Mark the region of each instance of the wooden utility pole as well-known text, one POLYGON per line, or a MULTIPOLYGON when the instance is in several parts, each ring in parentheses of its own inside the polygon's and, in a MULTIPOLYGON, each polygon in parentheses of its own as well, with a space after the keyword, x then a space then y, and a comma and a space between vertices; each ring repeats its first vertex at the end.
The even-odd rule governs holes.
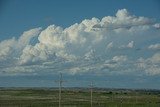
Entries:
POLYGON ((62 83, 62 74, 60 72, 59 84, 59 107, 61 107, 61 95, 62 83))
POLYGON ((92 105, 93 101, 93 82, 91 82, 90 87, 90 94, 91 94, 90 98, 91 102, 90 100, 91 106, 92 107, 93 103, 92 105))
POLYGON ((59 107, 61 107, 61 97, 62 85, 63 81, 64 82, 62 78, 62 73, 60 73, 59 80, 54 82, 58 82, 59 84, 59 107))

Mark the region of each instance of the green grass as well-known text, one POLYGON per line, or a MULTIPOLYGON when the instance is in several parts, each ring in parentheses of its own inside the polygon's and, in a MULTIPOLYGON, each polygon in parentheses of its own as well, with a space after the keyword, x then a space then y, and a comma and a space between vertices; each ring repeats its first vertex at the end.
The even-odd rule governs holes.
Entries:
MULTIPOLYGON (((118 91, 109 91, 105 90, 107 91, 94 91, 93 94, 93 107, 160 107, 160 94, 158 93, 154 93, 150 92, 150 93, 142 91, 134 92, 136 91, 128 91, 124 92, 118 91)), ((58 107, 58 90, 40 89, 17 89, 19 90, 11 89, 1 89, 0 92, 0 107, 58 107)), ((90 107, 90 92, 86 90, 82 91, 84 90, 79 91, 77 90, 63 90, 62 93, 62 106, 60 107, 90 107)))

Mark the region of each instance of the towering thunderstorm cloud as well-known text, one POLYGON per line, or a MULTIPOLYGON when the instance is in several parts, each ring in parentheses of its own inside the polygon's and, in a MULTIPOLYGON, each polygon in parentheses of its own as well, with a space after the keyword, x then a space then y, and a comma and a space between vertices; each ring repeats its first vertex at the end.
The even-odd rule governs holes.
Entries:
POLYGON ((130 14, 126 9, 118 10, 115 16, 107 16, 100 19, 96 18, 88 19, 83 20, 81 23, 76 23, 69 27, 63 28, 59 26, 53 25, 48 26, 46 29, 39 28, 35 28, 25 32, 17 39, 13 37, 13 38, 6 40, 0 41, 0 71, 1 75, 7 75, 29 73, 36 73, 57 72, 61 71, 62 72, 71 74, 80 73, 92 73, 112 75, 123 75, 127 74, 134 75, 160 75, 160 23, 158 23, 154 20, 146 17, 141 17, 130 14))

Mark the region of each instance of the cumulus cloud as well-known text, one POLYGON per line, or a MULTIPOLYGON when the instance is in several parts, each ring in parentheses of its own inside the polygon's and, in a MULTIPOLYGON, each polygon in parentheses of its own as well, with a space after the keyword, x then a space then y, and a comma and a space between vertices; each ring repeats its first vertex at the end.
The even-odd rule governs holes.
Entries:
POLYGON ((114 56, 112 60, 116 62, 122 62, 127 60, 127 57, 122 55, 120 56, 114 56))
POLYGON ((46 28, 48 29, 43 30, 40 34, 38 38, 39 42, 43 44, 48 47, 48 48, 52 50, 52 49, 57 48, 57 49, 62 48, 64 48, 65 42, 62 40, 64 40, 63 29, 60 27, 54 26, 56 25, 52 25, 48 27, 46 28))
POLYGON ((36 36, 38 36, 38 35, 40 32, 41 28, 34 28, 36 29, 32 29, 28 31, 26 31, 20 36, 21 37, 17 39, 13 37, 12 39, 5 40, 0 42, 0 61, 3 60, 9 59, 10 60, 16 57, 18 58, 19 56, 17 55, 20 55, 22 50, 28 45, 29 45, 32 38, 36 36))
POLYGON ((156 43, 158 44, 151 45, 147 48, 155 50, 160 50, 160 43, 156 43))
POLYGON ((132 41, 128 43, 127 47, 129 48, 133 48, 134 44, 134 41, 132 41))
POLYGON ((90 60, 95 58, 95 50, 93 50, 89 51, 89 52, 85 54, 85 58, 86 60, 90 60))
POLYGON ((118 68, 119 64, 120 64, 126 61, 127 59, 127 57, 122 55, 120 56, 114 56, 112 59, 106 60, 104 65, 108 67, 113 69, 114 67, 114 69, 118 68))
POLYGON ((129 42, 127 45, 123 45, 119 47, 120 49, 133 48, 134 46, 134 41, 129 42))
MULTIPOLYGON (((28 64, 31 63, 32 65, 32 62, 37 62, 41 60, 45 60, 44 61, 46 60, 48 56, 47 56, 45 51, 41 50, 38 49, 40 48, 36 48, 32 47, 34 46, 28 45, 24 48, 23 53, 20 57, 20 64, 26 64, 24 63, 28 64)), ((44 46, 39 46, 42 47, 44 46)))
POLYGON ((160 53, 155 53, 152 57, 147 60, 149 60, 153 62, 154 63, 160 63, 160 53))
POLYGON ((0 61, 3 60, 8 59, 8 56, 9 58, 12 52, 15 47, 16 42, 15 38, 13 38, 11 39, 5 40, 1 42, 0 43, 0 61))
POLYGON ((113 48, 113 42, 111 42, 107 45, 107 49, 113 48))
POLYGON ((141 68, 139 69, 144 71, 147 73, 145 74, 154 75, 159 75, 160 73, 160 53, 155 53, 154 55, 146 59, 141 58, 139 59, 138 60, 137 67, 141 68))
POLYGON ((157 23, 152 26, 158 29, 160 29, 160 23, 157 23))
POLYGON ((117 14, 116 12, 116 17, 112 16, 107 16, 101 19, 103 20, 98 24, 93 27, 96 28, 105 28, 111 30, 123 28, 126 29, 131 29, 133 26, 133 28, 135 27, 139 27, 143 28, 144 26, 148 26, 153 24, 153 21, 151 19, 144 17, 137 17, 133 15, 129 15, 131 14, 125 9, 120 9, 122 10, 118 10, 117 14))
POLYGON ((105 72, 108 76, 108 74, 111 75, 122 75, 120 74, 124 75, 131 74, 136 74, 134 73, 135 71, 135 67, 136 66, 130 65, 134 63, 130 60, 128 58, 126 55, 120 55, 118 56, 114 56, 110 59, 108 59, 102 64, 100 65, 102 66, 99 66, 101 73, 102 71, 105 75, 105 72))
POLYGON ((22 34, 18 40, 18 47, 22 47, 22 48, 29 44, 30 44, 32 38, 36 37, 37 35, 38 37, 39 32, 40 34, 41 28, 34 28, 36 29, 32 29, 28 31, 26 31, 22 34))
MULTIPOLYGON (((119 72, 123 73, 130 72, 135 72, 135 66, 137 71, 143 68, 136 65, 136 61, 143 56, 143 53, 148 53, 144 57, 149 58, 142 61, 145 63, 141 66, 147 66, 146 63, 148 59, 154 66, 150 67, 150 68, 154 67, 155 72, 157 73, 156 62, 153 61, 154 57, 158 57, 156 55, 151 58, 151 56, 156 53, 144 49, 147 47, 150 49, 159 49, 159 44, 147 45, 153 43, 159 39, 160 32, 158 28, 159 24, 151 19, 146 17, 132 15, 126 9, 122 9, 118 10, 115 16, 106 16, 101 19, 95 18, 90 19, 86 19, 79 23, 76 23, 66 28, 62 28, 61 26, 51 25, 45 29, 39 28, 32 29, 23 33, 18 39, 13 38, 8 40, 0 41, 0 58, 1 64, 6 65, 1 62, 5 60, 9 62, 9 58, 11 58, 10 63, 14 63, 10 68, 15 70, 19 67, 24 71, 45 71, 44 68, 47 69, 52 68, 55 72, 57 71, 61 71, 73 73, 86 72, 109 72, 113 71, 113 74, 119 72), (142 49, 138 51, 139 47, 142 49), (15 65, 17 68, 13 69, 15 65), (33 40, 36 38, 35 42, 33 40), (151 43, 146 42, 151 41, 151 43), (34 69, 33 64, 35 67, 34 69), (42 67, 40 66, 45 65, 42 67)), ((8 69, 1 65, 0 67, 6 71, 12 71, 8 69)), ((47 70, 52 72, 53 70, 47 70)))

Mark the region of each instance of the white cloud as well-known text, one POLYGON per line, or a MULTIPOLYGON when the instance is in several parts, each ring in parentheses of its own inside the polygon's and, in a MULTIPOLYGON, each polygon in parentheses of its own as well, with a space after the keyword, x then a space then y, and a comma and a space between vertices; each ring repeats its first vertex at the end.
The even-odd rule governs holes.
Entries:
POLYGON ((160 29, 160 23, 157 23, 152 26, 158 29, 160 29))
POLYGON ((23 49, 24 48, 31 43, 30 42, 30 41, 33 37, 38 36, 39 32, 40 32, 41 28, 34 28, 36 29, 32 29, 28 31, 26 31, 22 34, 18 40, 17 40, 14 38, 2 41, 1 43, 0 41, 0 60, 6 60, 6 59, 10 60, 16 57, 18 58, 21 53, 21 52, 23 49))
POLYGON ((111 42, 107 45, 107 49, 113 48, 113 42, 111 42))
POLYGON ((123 74, 123 75, 127 74, 131 74, 136 71, 135 70, 135 69, 133 65, 131 67, 130 63, 131 65, 132 61, 130 61, 126 55, 118 55, 120 56, 115 56, 111 59, 106 60, 105 63, 101 64, 100 69, 101 67, 101 71, 109 71, 105 73, 107 74, 114 75, 119 75, 123 74))
POLYGON ((27 31, 26 31, 22 34, 18 40, 18 46, 19 48, 23 48, 27 45, 31 43, 30 42, 32 38, 38 36, 39 32, 40 34, 41 28, 33 28, 35 29, 31 29, 27 31))
POLYGON ((134 46, 134 41, 129 42, 127 45, 123 45, 119 47, 120 49, 133 48, 134 46))
POLYGON ((152 57, 147 60, 149 60, 153 62, 154 63, 160 63, 160 53, 155 53, 152 57))
POLYGON ((132 41, 128 43, 127 47, 129 48, 133 48, 134 44, 134 41, 132 41))
POLYGON ((112 61, 119 62, 123 62, 127 60, 127 57, 122 55, 120 56, 114 56, 112 60, 112 61))
POLYGON ((83 20, 82 23, 83 24, 85 25, 87 29, 85 29, 88 33, 92 28, 93 26, 101 22, 100 21, 99 19, 94 17, 95 18, 90 19, 92 20, 87 19, 83 20))
MULTIPOLYGON (((74 24, 67 28, 63 28, 59 26, 53 25, 48 26, 46 29, 36 28, 25 32, 16 40, 15 38, 3 41, 0 42, 0 60, 7 60, 19 67, 24 67, 23 71, 31 71, 25 66, 29 67, 34 65, 38 65, 35 68, 31 67, 34 71, 42 70, 37 67, 42 65, 40 64, 45 64, 45 67, 53 67, 55 71, 62 71, 75 73, 82 72, 89 72, 93 71, 98 72, 104 71, 109 72, 106 70, 114 71, 114 73, 120 72, 135 71, 134 67, 134 62, 145 53, 148 52, 145 56, 150 63, 154 63, 154 69, 157 74, 155 66, 157 66, 154 57, 158 57, 156 55, 149 59, 154 52, 142 49, 147 46, 146 42, 150 41, 151 43, 155 43, 155 37, 158 41, 160 32, 158 29, 158 24, 151 19, 146 17, 140 17, 130 14, 126 9, 122 9, 117 12, 115 16, 106 16, 101 19, 95 18, 90 19, 86 19, 79 23, 74 24), (33 43, 31 43, 34 38, 39 38, 33 43), (14 58, 17 60, 13 60, 8 60, 8 58, 14 58), (141 48, 141 50, 137 51, 138 48, 141 48), (132 64, 128 63, 132 61, 132 64), (132 59, 133 61, 128 60, 132 59)), ((155 44, 150 46, 149 45, 149 49, 159 49, 159 44, 155 44)), ((147 67, 146 60, 144 60, 144 64, 140 66, 147 67)), ((137 67, 138 70, 143 67, 137 67)), ((5 65, 5 63, 2 64, 5 65)))
POLYGON ((145 59, 142 58, 138 59, 137 68, 138 66, 139 70, 142 70, 146 72, 146 74, 153 75, 159 75, 160 73, 160 53, 155 53, 152 57, 145 59))
POLYGON ((147 48, 155 50, 160 50, 160 43, 156 43, 158 44, 151 45, 147 48))
POLYGON ((95 58, 95 50, 92 49, 92 50, 85 54, 85 58, 83 59, 90 60, 95 58))
POLYGON ((12 52, 15 47, 16 42, 15 38, 11 38, 13 39, 5 40, 0 42, 0 61, 3 60, 7 59, 9 56, 10 58, 10 56, 12 52))
POLYGON ((143 26, 148 26, 152 25, 153 21, 151 19, 144 17, 137 17, 133 15, 129 15, 131 14, 125 9, 120 9, 122 10, 118 10, 117 14, 116 12, 116 16, 117 17, 109 16, 102 18, 102 21, 98 24, 93 27, 98 28, 105 28, 111 30, 123 28, 124 29, 131 29, 133 26, 133 28, 136 27, 141 27, 141 29, 145 27, 143 26))
POLYGON ((116 17, 122 20, 125 20, 123 19, 129 17, 129 12, 125 9, 120 9, 122 10, 118 10, 117 14, 116 12, 116 17))
POLYGON ((52 25, 48 27, 46 28, 48 29, 43 30, 40 34, 38 38, 39 42, 43 44, 48 48, 51 50, 54 49, 64 48, 65 42, 64 40, 65 38, 63 33, 63 29, 60 27, 54 26, 56 25, 52 25))
MULTIPOLYGON (((45 51, 44 50, 40 50, 38 49, 40 48, 36 48, 30 45, 28 45, 24 48, 23 53, 20 57, 20 64, 27 64, 31 63, 31 64, 35 62, 42 61, 46 61, 48 57, 45 51)), ((43 45, 41 46, 40 45, 39 43, 37 47, 39 46, 40 47, 43 47, 43 45)))

